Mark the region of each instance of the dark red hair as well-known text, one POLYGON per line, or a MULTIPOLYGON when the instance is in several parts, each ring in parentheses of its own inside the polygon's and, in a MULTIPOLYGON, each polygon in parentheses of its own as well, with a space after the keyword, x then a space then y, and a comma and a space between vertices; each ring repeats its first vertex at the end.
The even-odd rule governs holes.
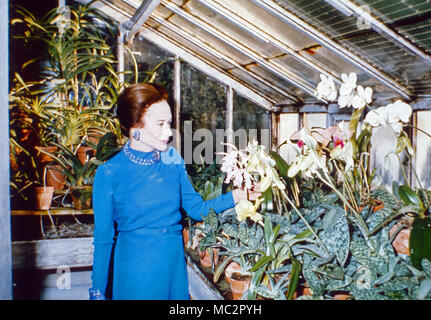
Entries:
POLYGON ((150 106, 154 104, 168 99, 168 93, 165 87, 157 84, 143 83, 131 85, 124 90, 118 99, 117 108, 117 116, 120 122, 122 132, 125 136, 129 136, 129 130, 133 127, 142 127, 141 119, 150 106))

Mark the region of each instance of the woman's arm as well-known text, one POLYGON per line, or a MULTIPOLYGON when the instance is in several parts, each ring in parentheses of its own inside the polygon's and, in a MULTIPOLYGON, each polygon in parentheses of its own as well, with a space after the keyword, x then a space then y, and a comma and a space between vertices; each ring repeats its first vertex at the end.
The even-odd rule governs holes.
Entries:
POLYGON ((112 248, 114 241, 115 230, 113 218, 113 201, 112 178, 112 171, 107 165, 100 165, 96 172, 93 187, 93 205, 95 225, 94 230, 94 245, 93 268, 92 276, 93 286, 90 290, 90 299, 105 299, 105 292, 108 280, 109 265, 112 248))

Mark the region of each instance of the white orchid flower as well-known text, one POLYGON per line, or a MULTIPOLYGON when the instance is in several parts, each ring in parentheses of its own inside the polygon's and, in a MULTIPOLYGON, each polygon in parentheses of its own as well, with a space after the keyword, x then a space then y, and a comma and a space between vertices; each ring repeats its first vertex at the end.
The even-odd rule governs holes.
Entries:
POLYGON ((307 129, 306 128, 302 128, 299 132, 299 139, 304 142, 306 146, 310 148, 315 149, 317 145, 317 142, 315 138, 310 134, 309 134, 307 129))
POLYGON ((340 74, 343 82, 341 86, 340 87, 340 95, 338 101, 340 108, 348 107, 352 106, 354 97, 354 91, 357 85, 356 84, 357 78, 356 73, 353 72, 348 75, 344 73, 340 74))
POLYGON ((261 179, 259 183, 259 191, 263 193, 264 192, 272 185, 273 179, 273 174, 270 167, 266 167, 265 174, 261 176, 261 179))
POLYGON ((366 104, 370 104, 372 100, 372 96, 373 90, 369 87, 364 88, 358 84, 357 89, 357 94, 353 96, 352 104, 353 108, 358 109, 363 108, 366 104))
POLYGON ((354 165, 353 158, 353 147, 350 141, 348 141, 343 147, 340 145, 331 150, 330 155, 331 159, 341 160, 345 162, 345 171, 348 171, 352 169, 354 165))
POLYGON ((337 90, 336 90, 333 77, 326 77, 325 75, 321 74, 320 75, 321 81, 317 86, 317 90, 315 94, 318 99, 322 99, 322 98, 326 99, 330 101, 334 101, 336 99, 337 95, 337 90))
POLYGON ((401 101, 402 100, 398 100, 393 103, 386 106, 389 122, 390 123, 401 121, 404 123, 408 123, 412 114, 412 109, 410 105, 401 101))
POLYGON ((350 94, 348 95, 340 95, 338 101, 338 103, 341 109, 342 108, 349 107, 353 105, 354 94, 350 94))
POLYGON ((298 155, 296 159, 291 164, 289 168, 287 173, 288 177, 292 178, 293 177, 297 175, 300 170, 300 165, 299 167, 300 162, 300 158, 302 158, 302 155, 298 155))
POLYGON ((277 172, 272 166, 270 169, 272 173, 272 181, 273 185, 275 185, 278 189, 283 190, 285 189, 285 186, 283 182, 281 181, 277 172))
POLYGON ((365 118, 364 123, 367 123, 374 127, 383 126, 391 126, 394 131, 398 134, 401 132, 403 125, 409 122, 412 113, 412 109, 410 105, 399 100, 384 107, 380 107, 375 110, 369 112, 365 118))
POLYGON ((356 73, 352 72, 348 75, 342 72, 341 76, 343 83, 340 87, 340 95, 344 96, 347 95, 351 95, 353 91, 356 87, 357 77, 356 73))
POLYGON ((386 125, 388 124, 388 120, 387 111, 386 107, 380 107, 367 113, 366 118, 365 116, 364 122, 367 123, 373 127, 377 127, 382 125, 386 125))

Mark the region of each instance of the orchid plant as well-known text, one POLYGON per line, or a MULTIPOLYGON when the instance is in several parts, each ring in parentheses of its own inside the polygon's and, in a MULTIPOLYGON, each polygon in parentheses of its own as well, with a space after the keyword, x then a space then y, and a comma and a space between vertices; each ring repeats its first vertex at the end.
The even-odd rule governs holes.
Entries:
MULTIPOLYGON (((398 138, 397 154, 405 150, 412 157, 414 152, 407 134, 402 128, 409 124, 412 113, 411 106, 400 100, 375 109, 370 106, 373 101, 373 88, 357 85, 357 75, 353 72, 348 75, 341 74, 342 83, 338 93, 332 77, 321 76, 321 81, 317 86, 315 94, 318 99, 331 102, 337 101, 340 108, 353 107, 354 111, 349 122, 341 122, 337 125, 323 130, 310 129, 305 127, 291 137, 291 143, 298 154, 289 169, 288 176, 293 177, 300 173, 306 178, 317 178, 337 194, 343 202, 346 210, 353 214, 352 220, 356 223, 366 239, 368 239, 369 232, 360 214, 361 206, 369 204, 372 200, 370 195, 374 174, 369 165, 370 141, 374 128, 385 126, 391 128, 398 138), (367 112, 362 124, 360 121, 364 112, 367 112)), ((374 247, 369 243, 371 250, 374 247)))
POLYGON ((241 200, 236 204, 235 209, 237 220, 241 222, 249 218, 254 222, 264 227, 263 217, 259 210, 263 212, 276 209, 280 213, 290 214, 286 204, 287 203, 303 221, 311 232, 323 247, 325 246, 320 240, 314 230, 300 212, 292 199, 288 196, 285 181, 279 177, 280 167, 283 165, 281 157, 274 158, 277 154, 275 153, 271 156, 265 152, 265 146, 259 145, 257 141, 253 141, 253 143, 249 143, 245 150, 239 150, 233 145, 227 144, 232 150, 228 153, 220 153, 224 155, 221 171, 226 173, 225 183, 233 182, 234 186, 248 190, 259 190, 263 195, 254 201, 246 200, 241 200), (276 207, 274 208, 274 202, 276 207))

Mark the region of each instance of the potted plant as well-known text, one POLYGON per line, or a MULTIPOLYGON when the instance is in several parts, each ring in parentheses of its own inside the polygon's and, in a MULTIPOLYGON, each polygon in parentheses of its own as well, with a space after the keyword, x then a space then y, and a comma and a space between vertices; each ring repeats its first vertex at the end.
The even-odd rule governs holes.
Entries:
POLYGON ((95 155, 83 164, 76 153, 74 153, 69 149, 60 144, 53 143, 58 147, 59 151, 56 155, 52 154, 51 155, 62 168, 64 174, 72 196, 74 208, 79 210, 91 208, 92 186, 95 171, 99 165, 121 150, 121 148, 117 143, 117 138, 113 133, 109 132, 101 138, 96 148, 95 155))

